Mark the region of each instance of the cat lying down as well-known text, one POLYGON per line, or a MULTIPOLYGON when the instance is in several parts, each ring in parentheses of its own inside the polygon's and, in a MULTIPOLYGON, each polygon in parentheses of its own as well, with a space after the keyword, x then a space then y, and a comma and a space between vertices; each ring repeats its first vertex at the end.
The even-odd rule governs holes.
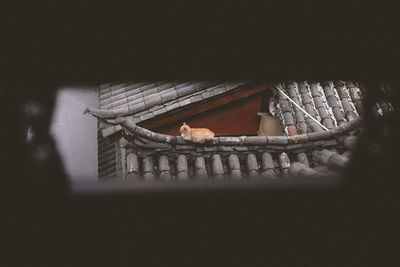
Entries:
POLYGON ((204 128, 191 128, 184 122, 182 126, 180 128, 181 136, 182 136, 184 140, 188 140, 197 143, 204 143, 213 139, 214 135, 214 134, 211 130, 204 128))

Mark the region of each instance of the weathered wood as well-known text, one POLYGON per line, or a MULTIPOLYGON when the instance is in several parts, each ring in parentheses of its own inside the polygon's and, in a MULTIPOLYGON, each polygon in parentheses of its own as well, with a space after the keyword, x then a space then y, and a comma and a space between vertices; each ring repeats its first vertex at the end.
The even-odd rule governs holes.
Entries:
POLYGON ((114 166, 110 166, 109 168, 102 170, 98 170, 99 176, 100 177, 108 175, 114 173, 115 175, 116 171, 116 165, 112 165, 114 166))
POLYGON ((98 145, 98 154, 101 154, 114 148, 115 147, 115 143, 113 142, 111 142, 105 145, 98 145))
POLYGON ((114 153, 110 153, 108 156, 104 157, 98 157, 98 166, 104 165, 105 164, 111 161, 115 162, 115 154, 115 150, 113 150, 114 153))
POLYGON ((115 157, 115 145, 114 143, 114 148, 109 150, 110 151, 103 152, 102 154, 98 155, 98 160, 102 160, 108 158, 109 158, 110 155, 114 155, 112 156, 115 157))
POLYGON ((111 161, 106 164, 99 166, 98 169, 99 172, 107 172, 107 170, 114 169, 112 170, 116 170, 116 163, 115 161, 111 161))

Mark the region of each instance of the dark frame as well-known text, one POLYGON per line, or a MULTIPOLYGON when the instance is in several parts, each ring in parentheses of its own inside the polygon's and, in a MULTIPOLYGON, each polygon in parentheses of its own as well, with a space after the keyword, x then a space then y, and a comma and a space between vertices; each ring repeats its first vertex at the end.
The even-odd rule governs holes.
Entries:
MULTIPOLYGON (((370 81, 396 81, 398 68, 397 45, 390 28, 397 24, 390 20, 395 10, 389 6, 378 9, 359 4, 333 5, 320 8, 314 4, 292 4, 291 9, 276 2, 267 6, 220 5, 214 4, 211 10, 200 4, 190 9, 183 5, 174 8, 169 1, 158 6, 137 4, 134 8, 94 11, 92 6, 68 6, 47 12, 37 5, 11 8, 4 20, 8 29, 4 41, 7 48, 3 62, 7 64, 3 77, 1 94, 7 101, 3 109, 12 113, 3 120, 5 174, 2 178, 3 244, 4 251, 1 260, 6 265, 75 266, 106 265, 110 266, 143 265, 245 265, 344 265, 383 264, 397 254, 397 248, 392 242, 397 231, 398 191, 397 187, 398 113, 381 120, 369 119, 363 140, 356 153, 358 158, 348 175, 351 179, 342 187, 310 188, 294 188, 226 190, 153 192, 126 194, 120 193, 71 195, 59 158, 47 133, 56 88, 65 83, 91 84, 106 80, 142 79, 167 78, 171 79, 201 77, 222 79, 261 78, 268 75, 280 80, 295 79, 349 78, 365 81, 373 99, 377 99, 379 84, 370 81), (34 162, 30 156, 30 148, 23 143, 23 125, 27 119, 20 108, 28 100, 34 100, 45 106, 43 121, 29 118, 41 134, 38 143, 47 143, 51 152, 50 160, 43 163, 34 162), (87 24, 85 9, 97 17, 87 24), (71 10, 80 15, 71 19, 71 10), (49 16, 55 18, 53 23, 46 20, 49 16), (109 28, 110 20, 117 27, 109 28)), ((398 111, 399 93, 393 89, 393 101, 398 111)))

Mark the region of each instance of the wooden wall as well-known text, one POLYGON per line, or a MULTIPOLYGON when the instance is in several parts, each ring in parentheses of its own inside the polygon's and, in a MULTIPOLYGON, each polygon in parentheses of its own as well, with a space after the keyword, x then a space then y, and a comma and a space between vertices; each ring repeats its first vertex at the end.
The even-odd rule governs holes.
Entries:
POLYGON ((197 128, 208 128, 213 131, 217 135, 257 135, 257 131, 259 130, 259 118, 256 113, 261 111, 262 103, 262 93, 257 93, 236 101, 225 104, 189 117, 184 118, 156 128, 148 128, 151 130, 160 133, 172 135, 180 135, 179 129, 183 122, 186 122, 190 127, 197 128))

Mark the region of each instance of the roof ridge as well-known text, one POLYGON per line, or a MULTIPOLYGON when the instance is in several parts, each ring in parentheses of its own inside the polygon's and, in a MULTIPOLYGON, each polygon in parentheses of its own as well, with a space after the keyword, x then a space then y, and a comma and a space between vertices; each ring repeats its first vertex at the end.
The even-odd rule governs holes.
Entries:
MULTIPOLYGON (((218 137, 214 137, 212 141, 204 144, 208 146, 231 145, 265 145, 269 144, 276 145, 281 145, 305 143, 310 142, 333 139, 351 131, 359 127, 363 121, 362 117, 358 117, 350 122, 347 122, 335 127, 328 131, 307 133, 290 136, 248 136, 234 137, 230 136, 218 137)), ((136 125, 132 118, 126 118, 120 117, 116 119, 116 123, 120 125, 124 129, 124 133, 129 136, 135 136, 135 135, 149 139, 154 142, 160 143, 188 145, 198 144, 185 140, 179 136, 174 136, 157 133, 136 125)))

